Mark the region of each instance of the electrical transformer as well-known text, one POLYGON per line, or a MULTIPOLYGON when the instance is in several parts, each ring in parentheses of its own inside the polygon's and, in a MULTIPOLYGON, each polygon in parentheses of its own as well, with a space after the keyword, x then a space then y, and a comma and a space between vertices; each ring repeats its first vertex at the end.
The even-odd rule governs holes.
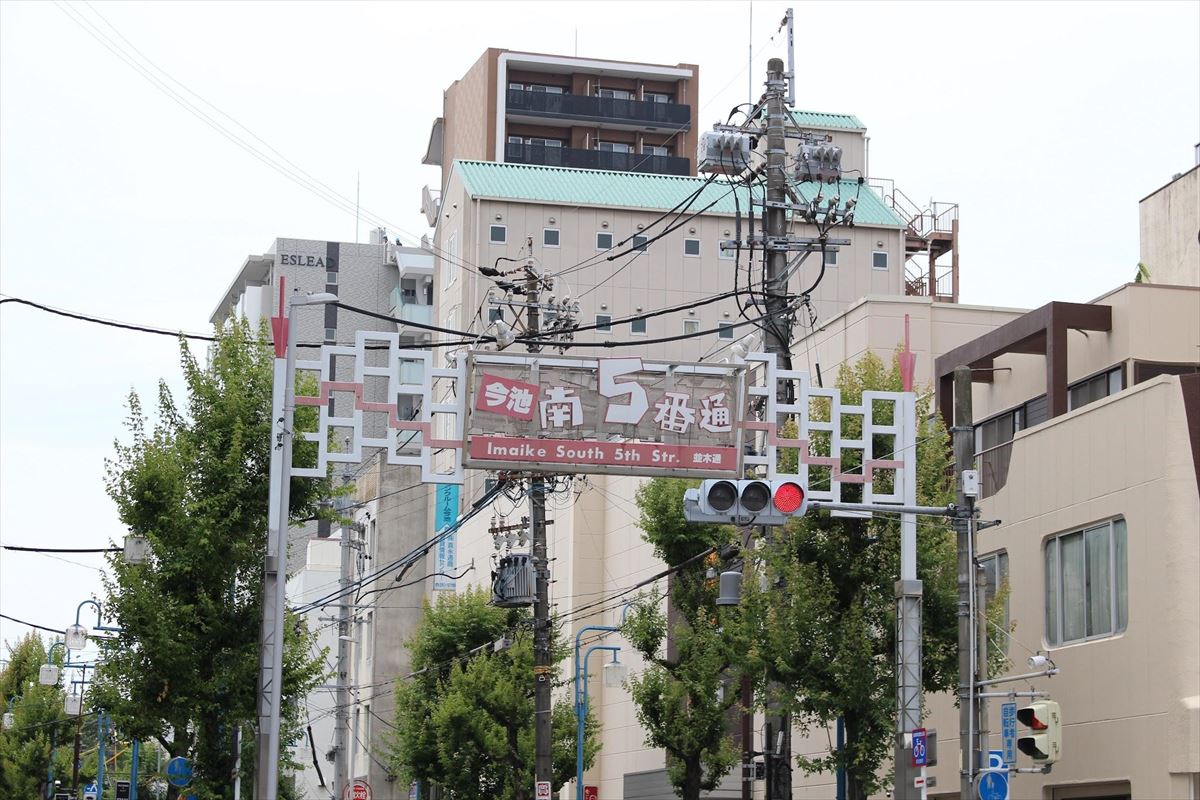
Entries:
POLYGON ((824 142, 823 144, 804 144, 800 146, 796 163, 795 177, 798 182, 813 181, 824 183, 832 182, 841 179, 841 168, 842 148, 824 142))
POLYGON ((509 554, 500 558, 497 567, 492 573, 493 604, 499 607, 509 608, 533 606, 536 595, 536 572, 532 557, 527 554, 509 554))
POLYGON ((750 168, 751 140, 749 134, 721 131, 708 131, 701 134, 698 149, 698 172, 708 174, 718 174, 737 175, 750 168))

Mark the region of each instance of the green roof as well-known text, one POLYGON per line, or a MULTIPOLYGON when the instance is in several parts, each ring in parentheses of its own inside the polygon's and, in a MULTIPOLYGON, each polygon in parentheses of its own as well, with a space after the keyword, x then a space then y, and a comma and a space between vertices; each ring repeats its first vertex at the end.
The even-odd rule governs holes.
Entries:
MULTIPOLYGON (((477 161, 454 160, 453 169, 460 177, 468 194, 475 199, 509 200, 573 206, 598 206, 655 210, 670 210, 702 186, 706 178, 477 161)), ((842 180, 836 191, 843 207, 847 199, 857 197, 855 224, 882 227, 904 227, 904 222, 866 185, 860 187, 856 180, 842 180)), ((714 204, 708 213, 730 215, 748 210, 748 190, 740 184, 735 188, 737 201, 728 182, 718 179, 706 187, 691 205, 692 211, 714 204)), ((815 197, 819 187, 815 183, 795 184, 797 192, 807 201, 815 197)), ((825 186, 821 194, 826 198, 831 195, 831 187, 825 186)))
POLYGON ((806 111, 798 110, 792 110, 792 116, 798 125, 830 129, 847 129, 866 130, 863 124, 855 115, 806 111))

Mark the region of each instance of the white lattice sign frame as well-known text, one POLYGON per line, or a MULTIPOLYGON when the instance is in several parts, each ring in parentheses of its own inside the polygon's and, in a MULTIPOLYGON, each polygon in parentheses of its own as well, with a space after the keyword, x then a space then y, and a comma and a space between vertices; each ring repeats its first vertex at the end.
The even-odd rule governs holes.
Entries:
MULTIPOLYGON (((779 369, 774 354, 750 353, 746 362, 758 365, 748 375, 748 398, 751 404, 761 403, 763 409, 758 421, 743 422, 743 428, 761 433, 761 453, 744 457, 745 468, 757 470, 767 479, 794 479, 806 486, 810 500, 842 503, 842 486, 850 484, 862 485, 861 504, 915 505, 916 445, 915 395, 911 392, 867 391, 858 405, 844 404, 839 389, 814 387, 807 371, 779 369), (781 448, 795 449, 798 455, 796 474, 779 471, 779 452, 781 448), (843 419, 851 416, 861 419, 861 439, 843 438, 843 419), (776 399, 779 381, 792 381, 795 388, 795 401, 787 404, 776 399), (829 438, 829 455, 812 454, 813 435, 822 433, 829 438), (812 466, 828 469, 828 486, 815 485, 809 480, 812 466), (828 404, 828 419, 813 419, 813 399, 824 398, 828 404), (877 487, 877 474, 883 471, 894 472, 890 492, 877 487), (881 404, 890 408, 891 424, 876 423, 874 411, 881 404), (887 453, 873 453, 876 437, 891 437, 893 445, 887 453), (857 451, 860 468, 842 470, 849 451, 857 451), (796 438, 783 438, 780 431, 789 419, 796 423, 796 438)), ((868 516, 868 512, 832 511, 835 516, 868 516)))
POLYGON ((300 432, 302 439, 318 444, 317 465, 308 468, 291 465, 292 476, 325 478, 330 463, 361 463, 364 448, 383 449, 388 465, 420 466, 422 482, 463 484, 462 445, 465 406, 463 401, 466 371, 461 359, 448 368, 435 367, 431 351, 401 349, 398 333, 358 331, 354 346, 322 345, 319 360, 296 360, 295 371, 315 373, 319 376, 319 395, 295 397, 295 405, 319 407, 317 430, 300 432), (386 437, 373 437, 364 434, 364 413, 386 414, 386 437), (329 400, 334 393, 353 393, 354 401, 351 416, 334 416, 329 400), (398 395, 420 397, 420 413, 410 420, 398 417, 398 395), (353 380, 340 382, 332 372, 337 359, 353 359, 353 380), (405 383, 402 379, 402 365, 406 361, 421 362, 420 383, 405 383), (368 380, 386 380, 386 401, 368 399, 368 380), (449 472, 435 472, 433 457, 436 450, 448 453, 449 472), (371 366, 367 351, 383 347, 386 353, 382 366, 371 366), (349 432, 342 449, 330 449, 333 432, 349 432), (448 398, 435 399, 435 391, 447 393, 448 398), (409 447, 419 440, 419 448, 409 447))

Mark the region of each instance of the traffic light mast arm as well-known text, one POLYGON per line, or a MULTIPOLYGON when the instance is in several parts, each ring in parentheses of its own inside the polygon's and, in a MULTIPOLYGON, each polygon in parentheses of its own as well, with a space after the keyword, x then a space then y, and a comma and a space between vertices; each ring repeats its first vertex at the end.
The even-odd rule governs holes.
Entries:
MULTIPOLYGON (((1060 673, 1060 669, 1056 667, 1048 669, 1019 675, 990 679, 982 681, 976 681, 975 686, 981 686, 992 685, 1009 682, 1022 681, 1038 677, 1051 677, 1060 673)), ((1009 693, 1004 693, 1005 697, 1009 693)), ((1017 693, 1023 695, 1024 693, 1017 693)))
POLYGON ((921 515, 954 517, 957 513, 957 507, 953 504, 945 506, 915 506, 878 503, 874 504, 831 502, 816 500, 809 500, 808 509, 824 510, 855 511, 871 512, 875 511, 916 514, 921 515))

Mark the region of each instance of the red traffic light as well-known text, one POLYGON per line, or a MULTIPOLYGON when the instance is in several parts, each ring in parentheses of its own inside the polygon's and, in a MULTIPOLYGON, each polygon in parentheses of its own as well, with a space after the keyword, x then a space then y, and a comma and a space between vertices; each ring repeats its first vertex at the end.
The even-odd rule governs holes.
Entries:
POLYGON ((1020 708, 1017 712, 1018 721, 1022 724, 1034 730, 1045 730, 1049 727, 1047 722, 1038 718, 1036 711, 1036 707, 1031 705, 1026 707, 1020 708))
POLYGON ((805 493, 803 489, 798 483, 790 482, 780 483, 775 489, 774 504, 777 510, 785 514, 792 514, 802 507, 805 497, 805 493))

